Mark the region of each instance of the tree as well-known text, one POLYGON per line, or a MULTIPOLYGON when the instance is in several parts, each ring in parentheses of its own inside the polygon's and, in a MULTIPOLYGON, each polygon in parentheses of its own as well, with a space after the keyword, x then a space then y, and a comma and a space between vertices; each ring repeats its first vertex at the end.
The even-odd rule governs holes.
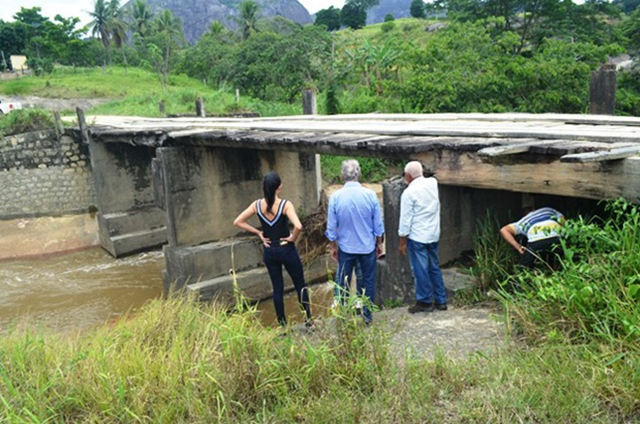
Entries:
POLYGON ((635 11, 624 24, 623 30, 625 35, 629 40, 629 47, 631 51, 637 55, 640 51, 640 8, 637 8, 635 11))
POLYGON ((379 0, 346 0, 345 4, 341 12, 341 20, 342 24, 353 29, 359 29, 366 26, 367 10, 375 5, 379 4, 379 0))
POLYGON ((146 0, 136 0, 133 4, 132 12, 133 18, 133 22, 132 26, 135 34, 136 32, 143 40, 147 34, 151 25, 153 18, 153 14, 150 9, 147 5, 146 0))
POLYGON ((153 35, 147 36, 148 44, 147 52, 153 66, 160 78, 162 85, 166 89, 171 70, 173 57, 174 53, 180 45, 185 44, 182 23, 169 9, 164 9, 153 23, 152 28, 153 35))
POLYGON ((103 0, 95 0, 93 11, 89 12, 89 14, 93 19, 90 24, 91 28, 91 32, 93 36, 98 35, 105 49, 108 62, 111 62, 110 46, 111 42, 110 35, 111 31, 109 26, 111 22, 109 5, 103 0))
POLYGON ((341 10, 332 6, 327 9, 323 9, 317 12, 316 16, 315 25, 324 25, 328 31, 334 31, 340 29, 341 26, 340 11, 341 10))
POLYGON ((395 21, 395 18, 393 14, 391 13, 389 13, 385 15, 384 20, 385 23, 395 21))
POLYGON ((423 1, 424 0, 412 0, 410 7, 410 12, 411 16, 415 18, 426 19, 425 9, 425 5, 423 1))
POLYGON ((254 0, 245 0, 239 5, 238 9, 239 15, 236 20, 240 26, 240 28, 243 40, 247 40, 251 35, 253 33, 257 32, 257 26, 256 28, 260 10, 260 6, 254 0))
POLYGON ((350 28, 355 29, 359 29, 365 26, 367 14, 365 9, 361 7, 354 0, 346 2, 341 11, 341 20, 342 24, 350 28))

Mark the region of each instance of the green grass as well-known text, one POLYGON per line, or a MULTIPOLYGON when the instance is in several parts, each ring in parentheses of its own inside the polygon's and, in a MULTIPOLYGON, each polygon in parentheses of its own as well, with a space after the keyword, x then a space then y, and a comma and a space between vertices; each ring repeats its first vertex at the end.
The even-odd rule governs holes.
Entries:
POLYGON ((235 103, 235 95, 221 90, 215 90, 199 81, 183 75, 175 75, 170 78, 170 86, 164 91, 156 75, 152 72, 136 68, 129 68, 127 75, 123 67, 109 67, 104 75, 101 67, 79 70, 75 73, 67 69, 63 75, 59 68, 51 75, 23 78, 0 83, 0 94, 21 96, 32 95, 42 97, 67 99, 78 98, 103 98, 112 100, 86 111, 91 114, 120 115, 130 115, 150 117, 160 117, 159 104, 161 100, 165 100, 167 114, 195 114, 195 99, 201 95, 205 102, 205 109, 208 114, 223 114, 237 112, 256 112, 263 116, 298 115, 302 113, 301 102, 290 104, 278 102, 261 101, 242 95, 238 104, 235 103))
MULTIPOLYGON (((377 158, 358 157, 357 159, 360 165, 362 174, 360 179, 362 182, 373 183, 380 182, 393 176, 400 174, 404 163, 396 161, 377 158)), ((341 182, 341 166, 343 161, 347 159, 353 159, 352 157, 344 156, 339 156, 321 155, 321 168, 323 181, 332 184, 341 182)))
MULTIPOLYGON (((119 98, 127 96, 153 95, 163 93, 162 88, 157 76, 152 72, 136 68, 129 68, 126 76, 124 68, 116 67, 109 67, 104 75, 101 68, 81 68, 75 73, 67 69, 63 75, 59 68, 52 74, 39 77, 29 77, 0 82, 0 93, 7 95, 33 95, 50 98, 119 98)), ((201 82, 182 75, 171 76, 169 91, 174 87, 187 88, 198 90, 210 90, 201 82)))
MULTIPOLYGON (((428 40, 432 33, 426 31, 427 26, 436 23, 435 19, 400 18, 394 21, 395 25, 393 30, 387 33, 382 32, 382 27, 385 23, 380 23, 368 25, 358 30, 342 30, 337 33, 345 38, 368 39, 371 41, 378 40, 383 40, 391 35, 395 35, 407 42, 412 42, 416 44, 423 44, 428 40)), ((446 22, 441 19, 438 19, 438 22, 446 22)))
POLYGON ((21 110, 16 110, 6 115, 0 115, 0 137, 8 135, 16 134, 47 129, 52 129, 54 126, 53 117, 50 112, 40 109, 23 109, 21 110))
POLYGON ((362 422, 391 423, 545 422, 608 423, 632 419, 639 410, 640 398, 636 356, 610 365, 583 346, 554 345, 527 349, 515 348, 455 360, 440 352, 434 359, 415 358, 408 353, 401 358, 392 353, 387 333, 377 326, 365 329, 348 321, 339 333, 320 329, 311 336, 280 337, 278 330, 262 327, 252 311, 230 314, 214 306, 198 305, 186 299, 153 301, 134 317, 79 335, 51 335, 29 332, 12 334, 0 339, 0 422, 79 422, 105 423, 122 422, 213 422, 234 423, 257 422, 346 423, 362 422))

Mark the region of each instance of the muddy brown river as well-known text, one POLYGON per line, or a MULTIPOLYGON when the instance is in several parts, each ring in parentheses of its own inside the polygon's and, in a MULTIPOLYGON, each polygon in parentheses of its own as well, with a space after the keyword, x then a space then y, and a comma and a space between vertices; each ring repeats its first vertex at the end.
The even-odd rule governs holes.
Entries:
MULTIPOLYGON (((13 260, 0 262, 0 333, 6 333, 17 326, 26 325, 56 332, 66 332, 85 329, 114 320, 130 311, 134 313, 148 301, 162 296, 161 272, 164 267, 163 254, 159 251, 144 253, 121 259, 114 259, 98 247, 67 254, 24 260, 13 260)), ((325 315, 332 298, 330 284, 320 284, 311 289, 314 314, 325 315)), ((258 307, 263 325, 275 325, 276 320, 271 301, 264 301, 258 307)), ((302 317, 298 311, 295 293, 286 295, 286 311, 291 322, 300 322, 302 317)))

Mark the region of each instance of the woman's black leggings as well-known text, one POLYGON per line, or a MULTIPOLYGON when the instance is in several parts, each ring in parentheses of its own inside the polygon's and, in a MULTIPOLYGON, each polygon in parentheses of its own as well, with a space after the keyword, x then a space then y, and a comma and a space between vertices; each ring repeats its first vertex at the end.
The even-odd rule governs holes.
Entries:
POLYGON ((305 282, 303 266, 297 250, 293 243, 289 243, 283 246, 274 246, 264 249, 264 261, 270 276, 273 288, 273 299, 275 310, 279 324, 286 325, 286 320, 284 302, 284 294, 283 265, 289 274, 293 282, 299 301, 305 311, 307 323, 311 318, 308 289, 305 282))

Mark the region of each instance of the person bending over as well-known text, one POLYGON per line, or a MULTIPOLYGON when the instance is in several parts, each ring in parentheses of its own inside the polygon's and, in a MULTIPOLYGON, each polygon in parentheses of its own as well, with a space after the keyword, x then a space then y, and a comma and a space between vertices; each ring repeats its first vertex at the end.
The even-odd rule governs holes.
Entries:
POLYGON ((533 268, 537 258, 541 258, 546 261, 551 257, 552 253, 559 252, 560 246, 559 231, 565 219, 562 213, 550 207, 544 207, 536 210, 529 210, 523 218, 516 222, 503 226, 500 231, 501 236, 521 255, 520 260, 520 265, 529 268, 533 268), (516 240, 516 236, 522 236, 526 237, 527 243, 526 247, 521 244, 516 240))

